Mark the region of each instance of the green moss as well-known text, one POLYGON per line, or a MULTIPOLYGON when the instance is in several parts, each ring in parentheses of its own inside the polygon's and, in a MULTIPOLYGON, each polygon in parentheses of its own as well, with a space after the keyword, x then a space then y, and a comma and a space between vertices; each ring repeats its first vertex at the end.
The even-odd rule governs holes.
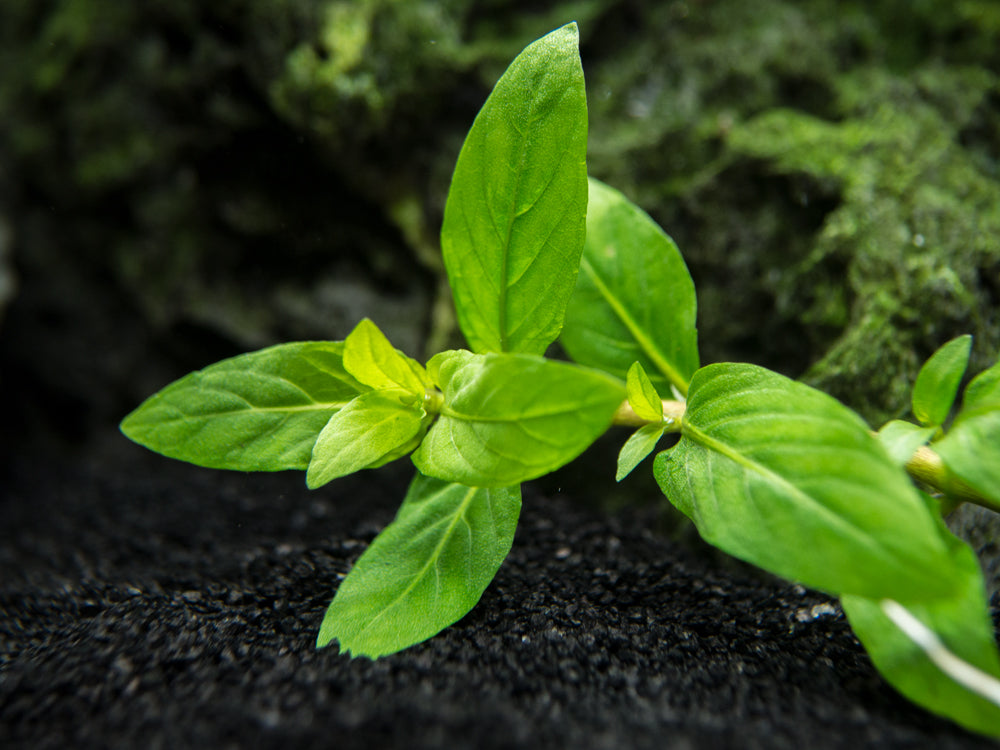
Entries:
POLYGON ((710 3, 660 3, 637 16, 616 6, 603 20, 600 64, 587 68, 591 109, 591 171, 624 189, 658 219, 682 246, 698 285, 704 359, 746 359, 771 366, 832 391, 876 420, 905 410, 909 384, 920 361, 948 337, 968 330, 977 334, 976 368, 995 357, 1000 334, 990 312, 997 305, 997 184, 1000 153, 997 76, 1000 65, 995 3, 891 0, 885 3, 768 0, 751 5, 725 1, 710 3))
POLYGON ((952 333, 977 332, 977 367, 998 342, 988 314, 1000 294, 996 257, 996 182, 1000 177, 1000 15, 994 2, 930 0, 789 0, 635 3, 607 0, 520 2, 453 0, 153 0, 109 6, 102 0, 43 0, 0 4, 0 69, 17 73, 0 77, 0 205, 15 238, 50 237, 110 273, 158 327, 186 321, 210 327, 246 345, 278 338, 327 335, 338 315, 318 279, 368 279, 387 299, 421 286, 408 337, 417 341, 422 319, 447 319, 440 304, 430 313, 441 206, 461 139, 494 80, 525 43, 573 17, 580 22, 590 109, 590 169, 646 207, 680 243, 698 284, 704 360, 746 359, 810 378, 874 416, 895 412, 916 362, 952 333))
POLYGON ((337 1, 321 4, 319 24, 287 54, 284 68, 269 84, 270 97, 278 113, 300 127, 339 144, 365 142, 382 131, 420 95, 434 97, 434 87, 444 85, 455 76, 460 31, 453 3, 423 2, 402 2, 398 0, 361 0, 349 2, 337 1))
POLYGON ((983 70, 929 66, 904 79, 878 68, 862 68, 838 79, 838 121, 825 121, 793 110, 773 109, 734 128, 727 143, 734 152, 765 160, 771 169, 837 181, 842 201, 826 218, 808 255, 785 271, 778 292, 802 308, 804 319, 818 325, 843 326, 842 334, 806 374, 805 379, 850 401, 877 420, 906 411, 909 388, 923 358, 958 329, 974 333, 980 358, 994 356, 1000 344, 1000 331, 991 314, 995 291, 982 277, 1000 266, 1000 183, 982 171, 961 143, 960 135, 996 84, 995 76, 983 70), (828 277, 831 257, 844 269, 843 277, 828 277), (849 300, 849 320, 843 321, 843 309, 828 299, 849 300))

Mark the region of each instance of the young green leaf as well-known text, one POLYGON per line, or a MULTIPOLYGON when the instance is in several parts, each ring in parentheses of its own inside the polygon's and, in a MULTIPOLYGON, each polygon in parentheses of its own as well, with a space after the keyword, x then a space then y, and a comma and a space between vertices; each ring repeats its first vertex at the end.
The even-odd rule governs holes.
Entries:
MULTIPOLYGON (((950 596, 929 601, 902 602, 901 606, 934 634, 937 638, 914 640, 921 632, 909 633, 889 617, 893 609, 886 610, 887 602, 855 596, 842 596, 841 603, 853 629, 880 673, 901 693, 910 700, 971 730, 1000 737, 1000 706, 982 696, 982 691, 971 689, 954 679, 945 650, 987 676, 1000 679, 1000 665, 978 560, 969 548, 956 540, 952 567, 961 571, 960 582, 950 596)), ((974 674, 972 681, 962 680, 974 687, 984 680, 974 674)), ((971 671, 958 666, 959 676, 971 671)))
POLYGON ((695 289, 691 277, 676 245, 651 218, 619 192, 591 178, 585 247, 576 288, 568 306, 561 342, 571 357, 581 364, 601 369, 623 379, 632 362, 639 361, 657 388, 665 389, 672 385, 686 395, 689 380, 698 366, 695 289))
POLYGON ((912 405, 913 413, 922 424, 937 426, 944 423, 950 411, 969 360, 972 340, 971 335, 964 335, 950 341, 941 347, 928 359, 919 372, 912 395, 912 405))
POLYGON ((506 70, 476 118, 458 158, 446 204, 441 237, 443 257, 453 291, 460 327, 475 351, 543 353, 559 333, 578 269, 584 240, 587 193, 586 166, 587 110, 583 73, 579 57, 577 26, 571 23, 530 44, 506 70))
POLYGON ((360 321, 344 342, 343 362, 345 369, 359 381, 375 389, 388 388, 399 388, 421 396, 431 384, 425 370, 419 363, 403 354, 394 348, 385 336, 371 320, 366 318, 360 321))
POLYGON ((520 487, 500 489, 476 489, 417 475, 395 520, 376 537, 340 586, 324 618, 316 643, 320 649, 336 638, 342 651, 375 659, 423 641, 460 619, 477 603, 511 548, 521 506, 520 487))
POLYGON ((667 498, 694 521, 705 540, 734 556, 791 579, 835 593, 849 593, 872 597, 923 598, 946 597, 954 586, 948 551, 933 516, 903 471, 889 457, 858 416, 830 396, 762 368, 740 364, 717 364, 701 369, 693 378, 680 441, 674 449, 658 454, 655 464, 656 477, 667 498))
POLYGON ((426 426, 424 410, 413 394, 398 389, 373 391, 360 395, 331 417, 316 441, 308 467, 306 480, 308 488, 315 489, 333 480, 365 468, 374 468, 384 464, 387 458, 400 456, 400 450, 415 447, 413 440, 426 426))
POLYGON ((933 446, 950 472, 994 503, 1000 503, 1000 362, 971 380, 964 394, 962 407, 947 435, 933 446))
POLYGON ((636 361, 628 370, 626 380, 627 399, 636 415, 643 419, 651 421, 661 421, 663 417, 663 405, 660 397, 641 364, 636 361))
POLYGON ((614 413, 626 395, 622 383, 600 372, 532 355, 514 354, 475 355, 464 351, 451 351, 433 357, 428 368, 443 390, 443 405, 436 421, 412 457, 417 467, 424 474, 472 486, 495 487, 512 485, 553 471, 576 457, 609 427, 614 413))
POLYGON ((663 425, 659 423, 643 425, 632 434, 623 446, 618 456, 616 476, 616 482, 620 482, 634 470, 636 466, 652 452, 665 431, 663 425))
POLYGON ((892 420, 884 425, 877 434, 878 439, 886 449, 890 456, 898 465, 903 466, 910 460, 916 450, 927 443, 937 430, 937 426, 923 427, 901 420, 892 420))
POLYGON ((316 438, 332 416, 354 398, 369 389, 343 369, 341 342, 303 342, 280 345, 227 359, 181 378, 149 398, 121 422, 121 431, 130 439, 163 455, 207 467, 245 471, 271 471, 307 468, 316 438))

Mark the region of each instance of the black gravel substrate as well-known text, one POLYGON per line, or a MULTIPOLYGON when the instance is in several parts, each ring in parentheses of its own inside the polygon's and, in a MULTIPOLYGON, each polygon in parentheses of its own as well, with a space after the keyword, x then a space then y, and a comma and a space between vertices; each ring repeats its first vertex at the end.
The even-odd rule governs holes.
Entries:
POLYGON ((405 464, 343 480, 311 494, 297 475, 243 475, 197 469, 154 456, 109 433, 89 449, 57 462, 49 454, 16 463, 0 493, 0 748, 533 748, 974 748, 994 745, 908 704, 878 678, 834 603, 824 596, 726 564, 656 533, 655 510, 627 509, 611 517, 581 507, 565 494, 546 497, 527 485, 522 519, 511 555, 473 613, 431 641, 376 662, 313 649, 316 629, 339 580, 396 509, 408 480, 405 464))

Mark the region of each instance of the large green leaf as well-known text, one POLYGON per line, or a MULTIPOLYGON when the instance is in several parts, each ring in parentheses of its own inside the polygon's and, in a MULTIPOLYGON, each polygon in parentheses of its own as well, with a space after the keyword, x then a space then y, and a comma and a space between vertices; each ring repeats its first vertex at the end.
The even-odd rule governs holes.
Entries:
POLYGON ((962 407, 946 437, 933 446, 949 471, 991 501, 1000 504, 1000 362, 972 380, 964 394, 962 407))
POLYGON ((583 74, 578 51, 577 25, 568 24, 530 45, 515 59, 498 83, 477 117, 459 155, 446 204, 441 237, 444 261, 454 295, 460 326, 473 350, 542 353, 559 333, 578 269, 584 239, 587 198, 586 164, 587 110, 583 74))
POLYGON ((682 393, 686 393, 689 381, 698 366, 695 288, 683 259, 675 244, 651 218, 619 192, 591 178, 586 242, 576 289, 569 303, 561 342, 573 360, 623 378, 633 362, 639 361, 655 385, 662 390, 672 384, 682 393))
POLYGON ((678 446, 657 456, 654 473, 667 498, 694 521, 705 540, 733 555, 785 577, 835 593, 850 593, 873 597, 946 597, 953 589, 948 550, 934 518, 903 470, 895 464, 858 416, 830 396, 762 368, 743 364, 718 364, 701 369, 694 377, 678 446))
POLYGON ((397 651, 431 637, 466 614, 476 604, 501 565, 512 544, 521 505, 520 488, 476 489, 417 475, 395 520, 378 535, 341 584, 324 618, 317 640, 317 648, 338 639, 342 651, 374 658, 397 651))
POLYGON ((424 474, 473 486, 494 487, 508 486, 549 473, 576 457, 610 426, 613 414, 625 398, 624 384, 600 372, 532 355, 516 354, 472 354, 462 350, 436 355, 427 367, 443 391, 443 403, 438 418, 412 457, 418 469, 424 474))
POLYGON ((425 423, 426 414, 422 407, 422 400, 416 400, 416 395, 401 389, 381 389, 360 395, 332 416, 317 438, 307 472, 307 486, 315 489, 335 479, 366 468, 374 468, 413 449, 425 423))
POLYGON ((922 367, 917 377, 912 396, 913 413, 923 425, 941 425, 947 419, 969 360, 972 340, 971 335, 964 335, 948 342, 937 350, 922 367))
MULTIPOLYGON (((1000 737, 1000 707, 952 679, 929 656, 925 650, 888 617, 881 601, 855 596, 843 596, 841 602, 855 633, 866 649, 874 664, 887 681, 911 701, 975 731, 1000 737)), ((954 568, 961 572, 960 582, 950 596, 930 601, 898 602, 935 634, 942 645, 951 653, 990 676, 1000 679, 1000 665, 978 560, 969 548, 955 540, 954 568)))
POLYGON ((269 471, 307 468, 316 438, 334 413, 368 388, 346 372, 342 362, 342 342, 304 342, 276 346, 222 361, 180 379, 153 395, 122 421, 121 429, 130 439, 164 455, 206 467, 250 471, 269 471))

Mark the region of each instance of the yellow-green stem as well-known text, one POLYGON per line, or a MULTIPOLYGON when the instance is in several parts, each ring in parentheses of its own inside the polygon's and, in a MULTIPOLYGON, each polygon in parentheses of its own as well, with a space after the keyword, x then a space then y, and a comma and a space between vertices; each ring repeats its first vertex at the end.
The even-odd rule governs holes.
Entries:
MULTIPOLYGON (((686 404, 682 401, 662 399, 664 424, 666 432, 681 432, 681 422, 685 412, 686 404)), ((626 399, 619 407, 614 415, 612 424, 619 426, 625 426, 638 428, 654 422, 638 416, 626 399)))
MULTIPOLYGON (((919 447, 905 465, 905 469, 913 479, 941 493, 956 505, 966 502, 970 502, 1000 513, 1000 505, 986 497, 950 473, 938 454, 928 446, 919 447)), ((681 432, 686 406, 684 401, 663 399, 663 420, 667 432, 681 432)), ((638 428, 653 422, 637 415, 626 399, 619 407, 613 417, 612 425, 638 428)))
POLYGON ((971 502, 1000 513, 1000 505, 986 497, 948 471, 940 456, 929 446, 921 446, 906 463, 905 467, 910 476, 922 483, 940 492, 948 498, 958 503, 971 502))

